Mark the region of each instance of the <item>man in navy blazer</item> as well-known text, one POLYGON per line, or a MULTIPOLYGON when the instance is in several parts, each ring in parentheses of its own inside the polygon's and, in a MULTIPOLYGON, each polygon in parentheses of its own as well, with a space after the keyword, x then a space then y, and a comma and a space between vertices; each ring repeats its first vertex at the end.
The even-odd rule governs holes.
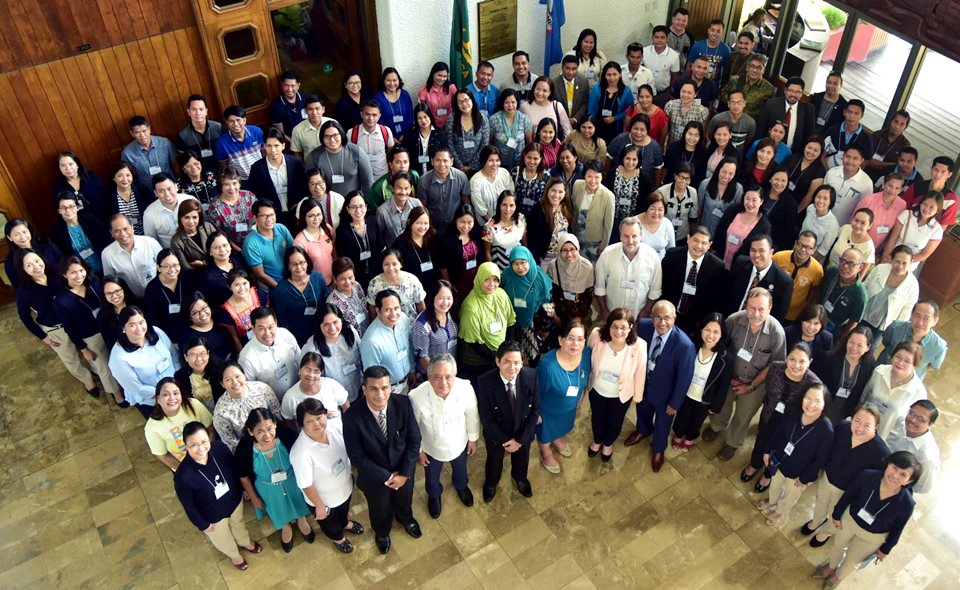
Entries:
POLYGON ((709 251, 712 244, 712 235, 709 229, 700 225, 692 231, 687 241, 687 245, 669 249, 661 261, 662 281, 662 298, 674 304, 678 311, 676 325, 685 332, 690 333, 707 313, 720 311, 722 302, 718 294, 723 292, 726 273, 722 260, 709 251), (695 270, 692 282, 688 281, 692 270, 695 270))
POLYGON ((357 486, 363 491, 368 505, 371 522, 376 536, 376 545, 382 554, 386 554, 391 548, 390 532, 394 518, 401 523, 410 537, 419 538, 422 534, 419 524, 413 517, 412 506, 415 470, 420 451, 421 435, 409 398, 405 396, 391 396, 390 374, 383 366, 375 365, 365 369, 363 376, 364 401, 355 403, 343 416, 344 441, 350 461, 357 470, 357 486))
POLYGON ((773 302, 770 314, 780 322, 785 322, 792 297, 794 284, 789 275, 773 263, 773 253, 772 238, 768 235, 762 234, 754 237, 749 246, 749 258, 740 255, 734 260, 728 275, 727 301, 723 312, 727 316, 744 309, 748 292, 755 287, 762 287, 770 292, 773 302))
MULTIPOLYGON (((284 145, 283 131, 271 129, 265 133, 264 144, 265 156, 252 165, 246 186, 257 198, 272 201, 277 212, 282 212, 279 220, 295 236, 298 232, 294 206, 308 194, 304 163, 297 157, 283 153, 284 145), (282 200, 272 178, 277 172, 280 179, 286 179, 286 196, 282 200)), ((327 220, 331 225, 333 220, 327 220)))
POLYGON ((502 473, 505 453, 511 454, 511 475, 520 493, 526 497, 532 497, 532 490, 527 476, 530 452, 540 411, 540 398, 537 374, 535 370, 523 367, 521 347, 518 343, 508 340, 501 344, 496 355, 497 368, 489 371, 479 377, 477 391, 479 415, 487 452, 483 490, 484 502, 490 502, 494 497, 502 473))
POLYGON ((646 384, 642 401, 637 404, 637 429, 625 439, 625 446, 635 445, 649 435, 653 435, 651 443, 652 453, 651 465, 654 472, 658 472, 662 467, 673 417, 680 408, 692 381, 696 350, 690 338, 679 329, 674 327, 676 312, 674 305, 667 300, 660 300, 653 306, 650 318, 641 319, 637 324, 637 334, 647 343, 648 359, 646 384))

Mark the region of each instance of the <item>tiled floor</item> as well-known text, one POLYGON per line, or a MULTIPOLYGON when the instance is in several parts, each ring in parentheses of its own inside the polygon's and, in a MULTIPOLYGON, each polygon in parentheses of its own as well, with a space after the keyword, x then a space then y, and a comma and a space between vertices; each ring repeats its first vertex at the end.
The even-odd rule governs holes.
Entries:
MULTIPOLYGON (((522 588, 818 588, 808 575, 829 549, 810 549, 797 531, 812 510, 813 490, 809 490, 781 529, 769 528, 753 507, 757 497, 738 477, 748 450, 726 464, 714 459, 720 440, 685 455, 670 451, 660 474, 650 472, 648 444, 616 449, 614 461, 606 465, 585 456, 589 425, 586 405, 572 437, 574 457, 562 460, 563 474, 552 477, 534 460, 530 474, 535 496, 526 500, 502 481, 496 500, 488 505, 479 500, 483 452, 469 463, 477 505, 467 510, 448 489, 442 517, 435 521, 427 515, 420 472, 414 509, 425 534, 418 541, 395 529, 393 551, 379 556, 369 532, 360 538, 353 555, 341 556, 320 535, 313 546, 299 540, 292 554, 284 554, 275 535, 246 508, 252 533, 265 544, 265 553, 249 557, 250 570, 238 573, 187 520, 174 494, 169 471, 150 455, 142 434, 143 419, 133 410, 120 411, 107 401, 88 398, 48 351, 22 328, 10 304, 0 310, 0 588, 113 587, 160 588, 412 588, 512 590, 522 588)), ((953 458, 960 398, 960 373, 954 357, 927 382, 942 413, 936 428, 946 472, 934 494, 921 498, 913 523, 885 564, 856 574, 844 585, 865 588, 960 588, 960 540, 956 535, 960 514, 954 493, 960 483, 953 458)), ((939 331, 956 346, 960 341, 960 312, 945 309, 939 331)), ((354 517, 369 523, 360 493, 354 495, 354 517)))

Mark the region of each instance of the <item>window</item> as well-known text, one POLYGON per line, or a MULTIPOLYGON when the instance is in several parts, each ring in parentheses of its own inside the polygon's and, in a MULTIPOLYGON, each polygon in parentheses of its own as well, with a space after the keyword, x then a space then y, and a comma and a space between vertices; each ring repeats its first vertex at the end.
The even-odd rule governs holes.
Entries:
POLYGON ((255 31, 252 27, 248 27, 235 30, 223 34, 222 39, 226 60, 229 62, 235 62, 247 58, 255 57, 259 50, 257 35, 255 31))
POLYGON ((911 116, 911 121, 905 133, 911 144, 919 153, 918 169, 923 176, 928 178, 931 164, 934 157, 944 155, 956 159, 960 150, 960 120, 956 115, 957 110, 954 93, 944 90, 950 86, 945 82, 960 79, 960 63, 928 49, 915 84, 907 104, 907 109, 911 116))
POLYGON ((238 104, 246 110, 265 105, 269 102, 268 83, 266 76, 262 75, 257 75, 253 77, 238 81, 234 85, 234 91, 238 104))

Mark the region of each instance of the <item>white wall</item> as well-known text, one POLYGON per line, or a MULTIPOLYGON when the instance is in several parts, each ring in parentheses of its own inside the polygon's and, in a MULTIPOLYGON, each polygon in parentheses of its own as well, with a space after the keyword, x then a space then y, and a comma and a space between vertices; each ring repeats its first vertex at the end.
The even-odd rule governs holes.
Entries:
MULTIPOLYGON (((384 67, 394 66, 402 73, 408 90, 413 94, 423 85, 435 61, 448 61, 453 5, 452 0, 376 0, 377 21, 380 37, 381 60, 384 67)), ((562 42, 566 50, 572 49, 582 28, 592 28, 597 32, 600 47, 612 61, 625 62, 625 47, 634 40, 649 45, 652 25, 666 23, 669 0, 564 0, 566 22, 562 30, 562 42)), ((517 46, 531 55, 531 71, 538 75, 543 72, 545 6, 537 0, 517 0, 517 46)), ((474 65, 479 62, 477 7, 479 0, 467 0, 470 22, 471 44, 474 65)), ((496 69, 494 80, 498 85, 512 74, 511 58, 508 54, 492 61, 496 69)))

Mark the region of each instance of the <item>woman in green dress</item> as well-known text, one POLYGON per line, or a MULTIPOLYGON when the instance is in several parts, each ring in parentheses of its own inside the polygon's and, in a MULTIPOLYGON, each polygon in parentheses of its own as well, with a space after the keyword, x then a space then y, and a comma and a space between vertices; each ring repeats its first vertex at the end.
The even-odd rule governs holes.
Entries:
POLYGON ((238 444, 235 453, 236 470, 243 488, 255 508, 257 519, 263 519, 265 513, 269 516, 274 527, 281 530, 281 546, 287 554, 292 550, 293 524, 294 520, 307 543, 313 543, 315 535, 305 517, 310 511, 296 482, 289 455, 289 451, 297 437, 296 433, 282 425, 278 419, 267 408, 257 408, 251 411, 244 426, 245 435, 238 444))

